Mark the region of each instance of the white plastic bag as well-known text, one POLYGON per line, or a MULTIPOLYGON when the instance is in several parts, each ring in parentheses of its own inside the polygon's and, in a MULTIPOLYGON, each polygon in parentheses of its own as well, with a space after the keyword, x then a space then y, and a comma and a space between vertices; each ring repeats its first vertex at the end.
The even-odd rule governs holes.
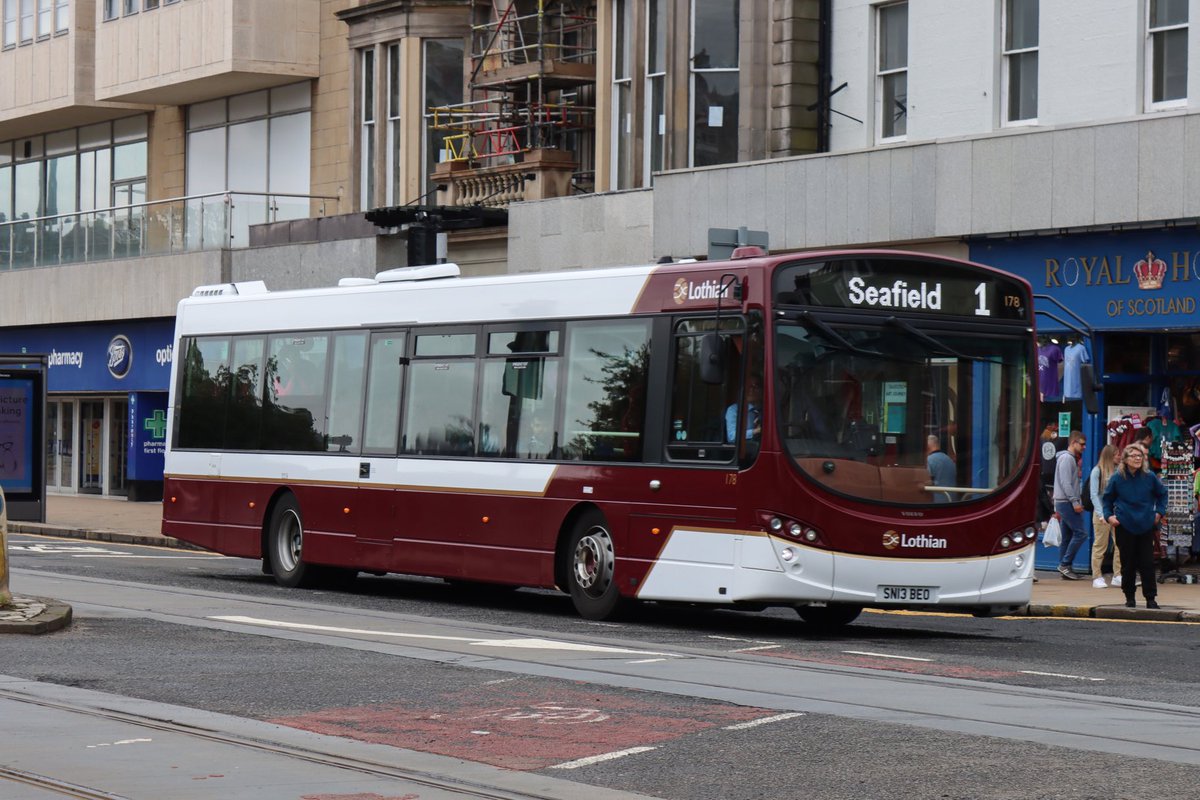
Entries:
POLYGON ((1061 527, 1060 520, 1056 517, 1052 517, 1047 524, 1042 540, 1042 544, 1048 547, 1058 547, 1062 545, 1061 527))

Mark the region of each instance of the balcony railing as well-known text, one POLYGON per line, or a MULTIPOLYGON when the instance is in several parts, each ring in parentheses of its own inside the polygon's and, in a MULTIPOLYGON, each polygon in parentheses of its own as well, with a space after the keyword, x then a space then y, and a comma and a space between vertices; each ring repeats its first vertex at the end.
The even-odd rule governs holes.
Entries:
POLYGON ((0 271, 208 250, 248 247, 250 225, 327 215, 328 206, 338 213, 338 197, 271 193, 224 192, 153 201, 82 212, 12 220, 0 219, 0 271))

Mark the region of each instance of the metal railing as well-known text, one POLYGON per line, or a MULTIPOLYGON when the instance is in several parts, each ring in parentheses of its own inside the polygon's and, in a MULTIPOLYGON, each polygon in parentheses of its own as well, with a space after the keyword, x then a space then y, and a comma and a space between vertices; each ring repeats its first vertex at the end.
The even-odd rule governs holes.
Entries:
POLYGON ((221 192, 137 203, 96 210, 0 221, 0 271, 208 250, 248 247, 250 225, 326 215, 331 200, 337 214, 339 197, 277 193, 221 192))

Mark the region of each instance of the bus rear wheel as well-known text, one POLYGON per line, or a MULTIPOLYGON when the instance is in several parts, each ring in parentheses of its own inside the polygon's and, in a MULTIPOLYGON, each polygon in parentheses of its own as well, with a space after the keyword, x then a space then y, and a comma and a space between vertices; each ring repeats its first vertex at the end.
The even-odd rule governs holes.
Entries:
POLYGON ((795 609, 804 622, 813 627, 823 629, 836 629, 847 625, 854 621, 862 612, 863 607, 854 605, 835 604, 824 606, 800 606, 795 609))
POLYGON ((279 500, 272 513, 268 527, 267 556, 274 579, 279 585, 290 588, 311 586, 315 581, 317 569, 303 561, 303 547, 304 531, 299 505, 294 496, 289 495, 279 500))
POLYGON ((615 549, 611 533, 603 516, 597 511, 590 511, 579 519, 569 540, 567 551, 567 581, 570 595, 578 613, 586 619, 601 620, 609 618, 617 612, 621 599, 615 578, 615 549))

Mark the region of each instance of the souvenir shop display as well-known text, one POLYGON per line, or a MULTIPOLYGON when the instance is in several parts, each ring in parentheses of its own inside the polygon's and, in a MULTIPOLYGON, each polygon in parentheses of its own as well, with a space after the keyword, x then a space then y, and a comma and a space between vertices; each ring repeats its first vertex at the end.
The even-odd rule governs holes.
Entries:
POLYGON ((1193 448, 1189 442, 1167 442, 1161 444, 1162 449, 1160 478, 1167 490, 1167 511, 1156 540, 1156 556, 1163 568, 1158 581, 1176 580, 1190 583, 1193 576, 1180 573, 1177 568, 1189 558, 1193 535, 1193 528, 1196 511, 1194 491, 1195 471, 1193 467, 1193 448))

